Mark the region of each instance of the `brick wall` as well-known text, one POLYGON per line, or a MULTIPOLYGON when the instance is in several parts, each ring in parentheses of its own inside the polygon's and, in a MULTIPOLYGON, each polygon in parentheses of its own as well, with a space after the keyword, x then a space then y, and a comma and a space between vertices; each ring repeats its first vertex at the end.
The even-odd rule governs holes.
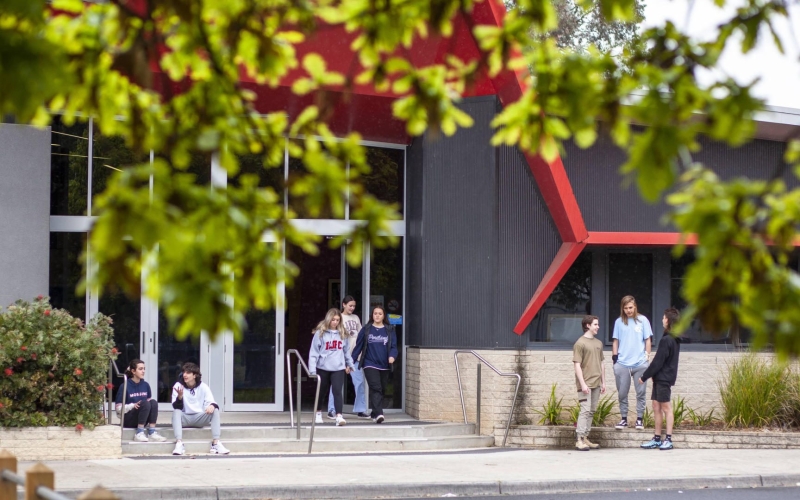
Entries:
POLYGON ((6 449, 20 460, 61 460, 115 458, 121 457, 120 430, 118 426, 99 426, 92 430, 78 431, 74 428, 58 427, 6 428, 0 429, 0 449, 6 449))
MULTIPOLYGON (((571 354, 568 350, 486 350, 477 352, 502 371, 520 373, 523 379, 512 424, 526 424, 539 422, 533 409, 540 409, 549 397, 552 384, 557 384, 557 397, 563 397, 562 403, 565 408, 576 404, 576 391, 571 354)), ((407 360, 406 410, 410 415, 423 420, 463 421, 453 360, 454 350, 409 348, 407 360)), ((678 380, 672 395, 683 397, 690 408, 704 412, 719 406, 719 393, 718 382, 725 373, 727 364, 745 354, 738 352, 685 352, 681 352, 678 380)), ((482 371, 481 434, 491 434, 495 425, 505 426, 514 389, 514 378, 500 378, 484 365, 482 371)), ((466 354, 460 354, 459 361, 468 420, 474 423, 476 404, 476 358, 466 354)), ((606 371, 608 394, 616 393, 611 366, 611 353, 609 347, 606 351, 606 371)), ((632 388, 628 399, 630 411, 635 412, 635 394, 632 388)))

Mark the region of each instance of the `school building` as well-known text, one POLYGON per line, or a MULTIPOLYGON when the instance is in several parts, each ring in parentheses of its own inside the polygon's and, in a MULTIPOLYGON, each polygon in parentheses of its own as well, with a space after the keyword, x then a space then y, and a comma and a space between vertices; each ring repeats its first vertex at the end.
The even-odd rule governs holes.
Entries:
MULTIPOLYGON (((587 313, 598 315, 610 358, 610 335, 622 295, 635 295, 640 312, 650 319, 659 341, 661 311, 670 306, 685 307, 679 293, 692 252, 675 259, 670 250, 680 237, 663 219, 666 203, 646 204, 634 187, 626 188, 619 173, 625 154, 603 136, 587 151, 567 142, 565 154, 551 163, 509 147, 490 147, 492 117, 522 94, 521 77, 508 71, 495 77, 483 76, 471 86, 461 105, 476 123, 452 136, 408 137, 403 124, 391 117, 391 105, 397 97, 362 85, 349 94, 330 93, 340 101, 330 127, 341 134, 354 130, 362 134, 373 172, 363 180, 367 190, 384 200, 398 203, 403 218, 391 227, 402 243, 394 248, 365 251, 361 267, 348 267, 342 250, 321 245, 319 255, 309 256, 290 246, 285 253, 301 270, 293 288, 279 287, 286 306, 279 310, 250 312, 243 341, 235 344, 231 335, 178 342, 170 331, 158 304, 113 293, 76 295, 75 287, 81 277, 80 253, 86 248, 95 198, 118 167, 137 160, 119 138, 106 136, 91 122, 67 126, 56 116, 49 131, 11 123, 0 126, 0 304, 48 293, 54 304, 85 320, 98 312, 113 316, 120 368, 136 357, 148 364, 147 378, 166 410, 170 388, 183 361, 197 361, 224 411, 287 411, 286 350, 308 351, 312 327, 347 294, 358 300, 357 312, 365 321, 371 305, 382 304, 396 319, 401 353, 391 378, 391 407, 421 419, 463 419, 453 363, 455 349, 476 350, 502 370, 524 375, 517 420, 532 419, 532 410, 546 400, 553 382, 564 397, 574 393, 570 346, 581 335, 580 318, 587 313)), ((758 116, 758 139, 736 149, 706 140, 694 158, 714 168, 723 177, 768 178, 781 160, 786 138, 800 129, 800 110, 772 108, 758 116)), ((726 362, 739 354, 749 338, 746 331, 708 332, 697 326, 688 331, 676 393, 697 409, 717 404, 716 378, 726 362)), ((479 55, 470 27, 502 22, 502 2, 477 3, 471 16, 459 19, 451 39, 431 39, 415 44, 410 57, 419 65, 441 62, 450 52, 468 60, 479 55)), ((482 391, 483 433, 507 418, 514 386, 484 368, 482 391)), ((334 71, 346 72, 354 56, 348 48, 353 36, 341 30, 324 30, 300 47, 299 53, 320 52, 334 71)), ((298 71, 275 90, 252 85, 261 112, 283 111, 294 117, 315 96, 295 97, 289 88, 298 71)), ((261 185, 281 189, 305 167, 289 155, 283 169, 264 171, 255 157, 242 157, 243 172, 258 173, 261 185)), ((315 218, 298 209, 297 226, 325 237, 343 234, 358 221, 324 214, 315 218)), ((239 182, 219 168, 214 157, 196 156, 190 168, 201 184, 224 186, 239 182)), ((475 359, 462 360, 468 414, 474 419, 475 359)), ((786 184, 797 187, 798 180, 786 172, 786 184)))

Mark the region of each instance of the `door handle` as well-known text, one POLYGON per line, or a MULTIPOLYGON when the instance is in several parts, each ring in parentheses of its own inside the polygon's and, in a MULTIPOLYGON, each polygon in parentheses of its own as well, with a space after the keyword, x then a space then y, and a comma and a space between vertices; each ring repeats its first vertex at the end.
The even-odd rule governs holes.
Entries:
POLYGON ((146 332, 142 331, 141 340, 141 352, 143 355, 146 351, 145 338, 145 333, 146 332))
POLYGON ((156 354, 156 341, 155 343, 156 337, 156 333, 154 330, 153 335, 152 341, 153 343, 153 354, 156 354))
POLYGON ((278 332, 277 339, 277 355, 281 356, 281 334, 282 333, 278 332))

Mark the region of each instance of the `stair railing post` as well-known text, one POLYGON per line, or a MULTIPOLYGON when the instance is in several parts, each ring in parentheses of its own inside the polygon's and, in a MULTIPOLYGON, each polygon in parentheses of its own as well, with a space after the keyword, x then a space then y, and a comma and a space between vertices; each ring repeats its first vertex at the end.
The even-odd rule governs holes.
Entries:
POLYGON ((41 463, 37 463, 26 471, 25 488, 24 500, 39 500, 37 489, 42 486, 51 490, 55 490, 54 483, 54 472, 43 464, 41 463))
MULTIPOLYGON (((0 477, 0 500, 17 500, 17 484, 9 480, 0 477)), ((7 470, 12 473, 16 474, 17 470, 17 457, 4 449, 0 453, 0 471, 7 470)))
POLYGON ((301 438, 301 421, 300 417, 301 397, 301 363, 298 358, 297 365, 296 385, 297 395, 296 417, 297 425, 297 440, 299 441, 301 438))
POLYGON ((476 434, 480 436, 481 418, 481 363, 477 363, 477 404, 476 427, 476 434))

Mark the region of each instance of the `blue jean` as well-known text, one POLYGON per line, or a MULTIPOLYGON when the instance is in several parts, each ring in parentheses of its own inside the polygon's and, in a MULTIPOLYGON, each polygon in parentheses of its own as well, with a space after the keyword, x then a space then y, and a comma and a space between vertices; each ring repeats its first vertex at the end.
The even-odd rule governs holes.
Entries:
MULTIPOLYGON (((355 399, 353 407, 353 412, 355 413, 366 412, 367 408, 366 404, 366 400, 364 392, 364 373, 359 368, 358 362, 355 362, 354 367, 351 371, 350 374, 355 390, 355 399)), ((333 388, 329 391, 328 406, 328 412, 334 412, 333 388)))

